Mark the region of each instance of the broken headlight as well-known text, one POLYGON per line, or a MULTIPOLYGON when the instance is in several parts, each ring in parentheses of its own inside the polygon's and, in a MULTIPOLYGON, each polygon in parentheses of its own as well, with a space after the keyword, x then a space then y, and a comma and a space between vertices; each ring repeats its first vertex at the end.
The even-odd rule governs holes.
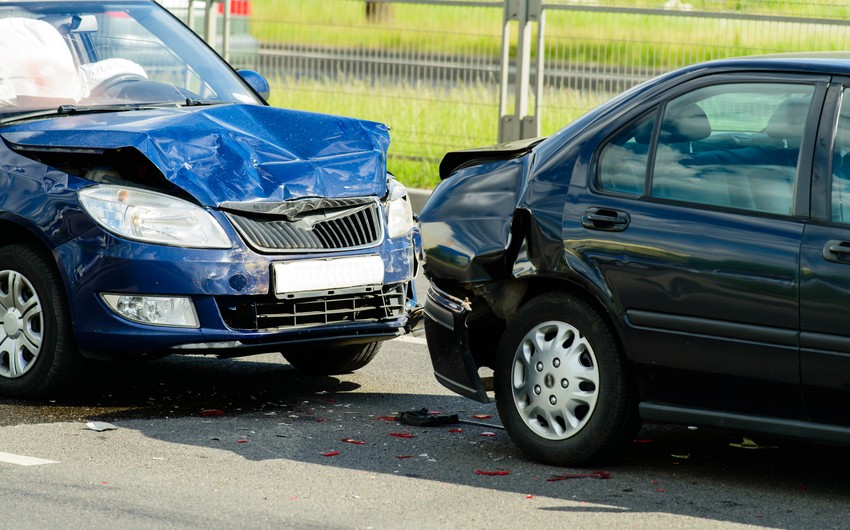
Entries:
POLYGON ((393 238, 405 235, 413 229, 414 223, 412 208, 406 187, 391 177, 388 181, 389 190, 387 203, 388 223, 388 234, 390 238, 393 238))

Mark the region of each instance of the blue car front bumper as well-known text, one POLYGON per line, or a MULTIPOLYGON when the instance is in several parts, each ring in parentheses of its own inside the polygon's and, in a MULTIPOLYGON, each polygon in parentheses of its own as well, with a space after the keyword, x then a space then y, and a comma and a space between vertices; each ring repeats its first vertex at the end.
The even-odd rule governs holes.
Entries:
POLYGON ((222 250, 177 248, 127 241, 96 228, 56 248, 54 252, 66 282, 74 330, 79 349, 89 356, 104 357, 185 353, 207 353, 230 356, 279 351, 301 344, 316 343, 338 346, 384 340, 403 334, 410 320, 410 310, 416 307, 415 292, 412 285, 416 255, 412 236, 388 239, 374 248, 325 254, 324 259, 379 254, 385 266, 383 285, 340 293, 317 293, 289 300, 275 296, 272 281, 272 265, 277 262, 317 258, 315 254, 264 255, 243 246, 222 250), (200 325, 196 328, 158 326, 131 322, 114 313, 102 299, 104 293, 150 296, 178 296, 191 298, 200 325))

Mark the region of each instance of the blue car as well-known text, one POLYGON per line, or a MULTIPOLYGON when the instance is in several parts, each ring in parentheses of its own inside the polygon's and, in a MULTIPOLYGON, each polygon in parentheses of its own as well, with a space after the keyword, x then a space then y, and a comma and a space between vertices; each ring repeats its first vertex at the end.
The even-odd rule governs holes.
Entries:
POLYGON ((579 465, 611 459, 623 453, 643 421, 702 425, 823 442, 850 443, 850 55, 820 55, 741 58, 696 65, 653 79, 611 100, 545 139, 451 153, 441 163, 442 180, 419 216, 430 289, 425 303, 427 339, 437 380, 459 394, 483 402, 494 400, 510 437, 532 458, 554 465, 579 465))
POLYGON ((372 361, 382 341, 402 335, 414 323, 417 307, 412 282, 417 266, 417 232, 406 190, 387 170, 388 128, 380 123, 268 107, 268 82, 254 71, 234 71, 174 16, 150 0, 102 2, 0 2, 0 331, 0 395, 27 397, 61 392, 83 368, 85 358, 154 357, 170 354, 211 354, 226 357, 278 351, 296 368, 329 374, 355 370, 372 361))

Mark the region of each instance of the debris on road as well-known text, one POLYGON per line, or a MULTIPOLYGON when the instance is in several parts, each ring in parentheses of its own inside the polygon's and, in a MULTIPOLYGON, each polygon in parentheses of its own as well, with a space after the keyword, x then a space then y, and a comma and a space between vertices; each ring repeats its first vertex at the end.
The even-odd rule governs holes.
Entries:
POLYGON ((503 476, 511 474, 508 470, 501 470, 489 471, 477 469, 475 472, 476 475, 489 476, 503 476))
POLYGON ((446 415, 442 415, 438 412, 430 412, 426 407, 419 410, 403 412, 398 415, 395 419, 403 424, 415 426, 435 426, 451 424, 458 424, 458 414, 446 415))
POLYGON ((553 475, 545 480, 551 482, 560 481, 570 479, 590 478, 599 479, 608 479, 612 478, 612 473, 605 471, 599 470, 594 472, 584 473, 569 473, 557 475, 553 475))
POLYGON ((116 430, 119 428, 111 423, 96 421, 92 422, 88 422, 86 425, 89 429, 94 431, 101 432, 111 430, 116 430))
POLYGON ((777 449, 777 446, 763 445, 758 444, 750 438, 744 436, 742 442, 738 443, 730 443, 729 446, 735 448, 755 450, 764 449, 777 449))

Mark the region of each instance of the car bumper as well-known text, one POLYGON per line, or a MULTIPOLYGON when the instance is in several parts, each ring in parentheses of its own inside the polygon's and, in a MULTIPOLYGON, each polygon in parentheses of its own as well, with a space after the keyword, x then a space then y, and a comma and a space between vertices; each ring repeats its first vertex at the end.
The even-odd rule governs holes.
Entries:
POLYGON ((388 240, 376 247, 359 251, 324 254, 320 258, 337 258, 374 254, 379 255, 385 266, 383 284, 373 289, 348 290, 340 294, 317 294, 286 300, 274 296, 273 263, 318 258, 315 254, 291 255, 262 255, 243 247, 221 250, 174 248, 120 240, 98 228, 57 248, 55 254, 66 284, 74 331, 79 349, 89 356, 158 355, 173 353, 207 353, 230 356, 277 351, 300 344, 348 345, 389 339, 404 334, 416 303, 412 281, 415 262, 412 237, 388 240), (136 295, 189 297, 193 303, 199 324, 196 328, 149 325, 126 320, 112 311, 103 300, 102 293, 136 295))
POLYGON ((425 332, 435 376, 442 385, 456 393, 481 402, 488 403, 493 400, 488 396, 470 349, 470 339, 466 321, 471 310, 468 303, 449 294, 432 285, 429 290, 425 304, 425 332))

